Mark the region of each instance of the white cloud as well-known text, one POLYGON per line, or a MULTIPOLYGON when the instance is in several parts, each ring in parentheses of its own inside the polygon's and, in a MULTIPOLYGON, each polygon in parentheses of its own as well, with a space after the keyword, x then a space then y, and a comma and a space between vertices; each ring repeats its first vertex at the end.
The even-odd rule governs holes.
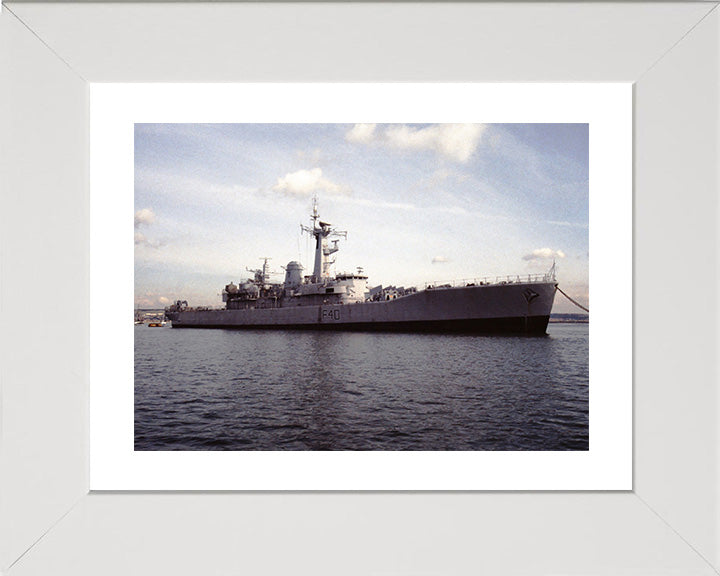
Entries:
MULTIPOLYGON (((176 172, 148 169, 136 169, 135 178, 136 198, 140 190, 143 197, 151 198, 166 205, 170 203, 176 207, 195 207, 204 211, 209 207, 227 209, 228 204, 234 201, 242 202, 245 212, 251 204, 254 209, 262 209, 262 203, 250 202, 258 192, 258 187, 217 182, 202 177, 186 175, 176 172)), ((172 217, 172 215, 163 213, 163 224, 166 217, 172 217)))
POLYGON ((441 263, 446 263, 450 261, 447 257, 440 255, 439 255, 432 258, 432 264, 441 263))
POLYGON ((135 307, 145 309, 156 309, 163 308, 171 303, 171 299, 165 296, 161 296, 152 292, 146 292, 143 294, 136 294, 135 299, 135 307))
POLYGON ((565 253, 560 250, 553 250, 549 248, 542 248, 534 250, 530 253, 523 256, 523 260, 529 261, 540 260, 547 260, 555 258, 565 258, 565 253))
POLYGON ((355 124, 353 128, 345 135, 345 139, 351 142, 368 144, 373 140, 376 124, 355 124))
POLYGON ((316 192, 322 192, 340 195, 349 194, 351 190, 347 186, 335 183, 324 177, 320 168, 316 168, 309 170, 301 170, 291 173, 286 174, 284 177, 278 178, 277 184, 272 188, 273 191, 280 192, 292 196, 306 197, 311 195, 316 192))
POLYGON ((155 220, 155 214, 151 208, 144 208, 135 212, 134 220, 134 224, 136 228, 142 225, 147 225, 152 224, 155 220))
POLYGON ((582 223, 563 221, 547 221, 547 224, 558 226, 578 228, 588 228, 588 223, 582 223))
POLYGON ((162 244, 160 241, 148 239, 142 232, 136 231, 134 237, 134 242, 136 246, 145 246, 151 248, 159 248, 162 244))
POLYGON ((150 239, 143 233, 139 231, 139 228, 149 226, 155 222, 155 214, 151 208, 143 208, 143 209, 136 211, 134 217, 134 225, 136 230, 134 236, 134 244, 137 246, 143 246, 154 249, 158 248, 163 244, 159 241, 150 239))
POLYGON ((386 137, 390 145, 400 149, 431 150, 446 158, 460 162, 466 162, 475 150, 484 129, 484 125, 474 124, 443 124, 420 129, 414 129, 407 126, 394 126, 387 129, 386 137))
POLYGON ((321 163, 323 159, 324 155, 323 150, 316 148, 312 150, 300 150, 296 153, 297 159, 305 163, 312 164, 316 165, 321 163))
POLYGON ((461 163, 466 163, 476 150, 485 130, 485 124, 438 124, 422 128, 415 128, 405 125, 390 125, 382 131, 377 131, 375 124, 356 124, 345 136, 347 141, 366 144, 377 143, 400 150, 431 151, 446 159, 461 163))
POLYGON ((386 210, 384 209, 407 211, 415 211, 419 209, 416 205, 408 203, 394 202, 389 202, 380 200, 358 197, 352 197, 346 196, 344 197, 338 197, 334 200, 345 205, 356 206, 370 207, 374 210, 386 210))

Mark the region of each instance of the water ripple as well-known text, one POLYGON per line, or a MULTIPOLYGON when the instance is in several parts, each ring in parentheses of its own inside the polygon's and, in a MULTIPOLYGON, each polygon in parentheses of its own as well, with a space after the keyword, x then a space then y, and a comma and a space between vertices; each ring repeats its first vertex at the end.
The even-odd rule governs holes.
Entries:
POLYGON ((135 330, 135 450, 588 450, 588 326, 550 324, 548 338, 352 333, 148 329, 139 325, 135 330))

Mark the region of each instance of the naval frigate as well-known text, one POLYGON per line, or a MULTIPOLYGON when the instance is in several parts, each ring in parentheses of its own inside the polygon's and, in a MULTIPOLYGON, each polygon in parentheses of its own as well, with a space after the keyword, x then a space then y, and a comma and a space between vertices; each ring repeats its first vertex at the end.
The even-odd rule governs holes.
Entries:
POLYGON ((340 238, 347 238, 347 233, 336 229, 320 219, 314 200, 310 226, 301 225, 302 230, 315 239, 314 266, 312 275, 303 276, 303 266, 297 261, 288 262, 283 283, 270 282, 268 258, 264 258, 262 269, 252 270, 254 277, 238 284, 232 282, 224 287, 221 298, 226 305, 221 309, 190 307, 186 301, 177 301, 164 312, 174 328, 275 329, 300 329, 431 332, 502 333, 540 335, 545 334, 557 286, 554 266, 545 274, 474 279, 446 284, 429 284, 424 288, 382 287, 368 288, 368 277, 360 267, 353 273, 329 274, 340 238))

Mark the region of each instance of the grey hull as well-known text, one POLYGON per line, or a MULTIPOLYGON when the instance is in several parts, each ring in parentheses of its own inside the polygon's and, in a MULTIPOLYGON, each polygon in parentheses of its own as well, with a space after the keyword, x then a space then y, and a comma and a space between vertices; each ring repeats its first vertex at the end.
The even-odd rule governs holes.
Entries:
POLYGON ((555 282, 515 283, 430 289, 387 301, 346 304, 301 306, 285 304, 274 308, 235 310, 208 310, 188 309, 169 315, 175 328, 274 329, 371 330, 392 331, 437 332, 518 333, 544 334, 555 295, 555 282))

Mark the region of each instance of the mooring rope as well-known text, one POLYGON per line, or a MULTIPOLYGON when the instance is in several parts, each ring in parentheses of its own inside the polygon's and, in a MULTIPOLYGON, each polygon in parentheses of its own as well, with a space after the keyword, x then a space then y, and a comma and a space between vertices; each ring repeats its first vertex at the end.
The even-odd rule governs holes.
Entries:
POLYGON ((589 313, 589 309, 583 306, 576 301, 565 293, 565 292, 556 285, 556 290, 557 290, 562 294, 569 300, 577 306, 583 310, 589 313))

